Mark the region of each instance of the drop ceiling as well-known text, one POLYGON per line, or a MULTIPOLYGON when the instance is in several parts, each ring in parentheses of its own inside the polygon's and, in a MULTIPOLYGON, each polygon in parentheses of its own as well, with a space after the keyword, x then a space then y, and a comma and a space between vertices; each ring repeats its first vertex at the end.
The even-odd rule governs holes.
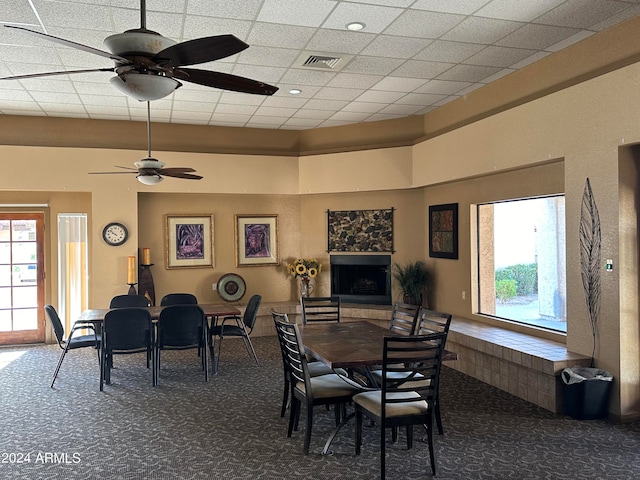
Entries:
MULTIPOLYGON (((211 35, 233 34, 250 45, 249 49, 230 57, 197 67, 251 78, 280 87, 278 92, 270 97, 228 92, 187 83, 166 98, 151 103, 153 122, 298 130, 397 118, 429 112, 470 92, 640 13, 640 0, 240 0, 147 0, 147 27, 178 42, 211 35), (345 27, 353 21, 365 24, 361 31, 350 31, 345 27)), ((0 114, 146 121, 146 105, 121 95, 109 83, 110 71, 18 80, 0 80, 0 114)), ((107 36, 140 26, 139 0, 2 0, 0 23, 24 27, 104 50, 102 41, 107 36)), ((48 41, 13 29, 0 27, 0 77, 52 71, 112 67, 110 60, 48 41)))

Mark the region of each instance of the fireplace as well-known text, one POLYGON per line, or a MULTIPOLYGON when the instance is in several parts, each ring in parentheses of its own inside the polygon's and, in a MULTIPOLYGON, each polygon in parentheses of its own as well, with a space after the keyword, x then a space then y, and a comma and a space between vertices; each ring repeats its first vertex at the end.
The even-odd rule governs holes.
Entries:
POLYGON ((391 305, 391 255, 331 255, 330 260, 331 295, 338 295, 343 303, 391 305))

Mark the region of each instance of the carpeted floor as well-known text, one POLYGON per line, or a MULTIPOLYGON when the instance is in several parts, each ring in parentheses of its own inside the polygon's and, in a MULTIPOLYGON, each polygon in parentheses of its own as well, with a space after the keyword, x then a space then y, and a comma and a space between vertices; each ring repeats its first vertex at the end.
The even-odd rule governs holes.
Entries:
MULTIPOLYGON (((287 420, 279 417, 282 384, 281 359, 275 336, 253 339, 262 366, 256 367, 238 340, 226 340, 220 373, 206 384, 195 351, 164 353, 159 387, 151 387, 151 373, 141 355, 116 357, 112 384, 99 393, 97 355, 90 349, 69 352, 53 389, 48 388, 60 351, 56 345, 0 349, 0 365, 9 361, 0 371, 0 479, 284 479, 369 479, 379 477, 378 433, 375 427, 366 427, 362 455, 354 456, 354 430, 352 422, 340 432, 332 446, 333 455, 320 454, 333 425, 333 413, 319 407, 315 413, 310 455, 302 454, 303 431, 295 432, 292 438, 286 438, 287 420)), ((435 438, 439 480, 640 479, 640 424, 614 425, 602 420, 580 421, 551 413, 445 367, 442 376, 441 397, 445 434, 435 438)), ((387 478, 409 479, 430 477, 426 444, 420 441, 408 452, 402 432, 398 443, 388 445, 387 478)))

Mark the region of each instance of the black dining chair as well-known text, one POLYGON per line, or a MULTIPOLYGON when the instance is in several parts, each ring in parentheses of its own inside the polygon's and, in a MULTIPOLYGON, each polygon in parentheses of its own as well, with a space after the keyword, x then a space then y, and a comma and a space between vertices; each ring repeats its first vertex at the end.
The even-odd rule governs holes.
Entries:
POLYGON ((251 297, 247 305, 243 316, 225 316, 219 324, 216 320, 210 328, 209 333, 209 341, 210 355, 213 366, 213 373, 217 372, 220 364, 221 350, 224 337, 241 337, 243 340, 248 353, 252 355, 257 365, 260 365, 257 355, 250 339, 250 335, 254 328, 257 317, 259 307, 262 299, 261 295, 256 294, 251 297), (219 337, 218 346, 217 358, 214 362, 215 337, 219 337))
POLYGON ((427 439, 432 473, 436 476, 436 467, 433 432, 433 425, 436 399, 438 395, 439 382, 445 338, 445 333, 434 333, 429 335, 417 336, 395 336, 385 337, 383 351, 383 372, 381 389, 356 394, 353 398, 356 410, 356 437, 355 452, 357 456, 361 452, 363 416, 367 417, 380 427, 380 478, 385 479, 385 462, 386 428, 406 427, 407 446, 410 450, 413 445, 413 425, 423 425, 427 430, 427 439), (396 381, 396 374, 400 374, 401 378, 396 381))
POLYGON ((291 405, 287 436, 291 437, 294 427, 297 427, 302 403, 304 402, 306 409, 306 425, 303 451, 308 454, 310 445, 313 420, 313 407, 320 405, 334 405, 336 427, 345 416, 345 405, 351 402, 353 395, 361 391, 361 387, 347 377, 336 374, 323 375, 316 377, 310 376, 300 333, 296 324, 289 323, 281 320, 278 316, 273 316, 274 322, 281 350, 285 373, 289 374, 289 384, 291 400, 291 405))
POLYGON ((304 325, 314 322, 340 322, 341 308, 341 298, 338 296, 332 296, 328 297, 301 297, 301 303, 302 321, 304 325))
MULTIPOLYGON (((415 335, 426 335, 432 333, 443 333, 445 336, 443 344, 443 349, 446 348, 446 341, 452 319, 452 315, 450 314, 428 309, 422 308, 418 317, 415 330, 415 335)), ((438 394, 435 403, 435 417, 439 435, 444 434, 440 408, 440 399, 438 394)))
POLYGON ((146 307, 150 305, 147 299, 144 295, 135 295, 122 294, 113 297, 110 302, 109 308, 137 307, 146 307))
MULTIPOLYGON (((347 371, 343 369, 336 369, 335 371, 321 362, 316 361, 312 362, 307 361, 307 365, 310 377, 314 377, 323 375, 336 373, 345 376, 349 375, 347 371)), ((284 418, 289 402, 289 394, 290 388, 289 375, 286 360, 283 355, 284 382, 283 395, 280 416, 284 418)), ((273 321, 278 320, 285 323, 289 323, 288 315, 284 313, 272 312, 273 321)))
POLYGON ((393 309, 389 329, 393 332, 408 335, 414 334, 417 320, 420 312, 420 306, 399 302, 395 302, 393 309))
MULTIPOLYGON (((52 326, 57 342, 62 351, 58 361, 50 387, 53 388, 58 374, 66 354, 70 350, 88 347, 99 348, 101 339, 100 334, 96 332, 95 326, 91 323, 87 322, 76 322, 73 326, 66 340, 64 337, 64 328, 55 308, 48 303, 44 308, 46 317, 52 326), (77 332, 84 329, 90 331, 90 334, 78 335, 73 335, 77 332)), ((95 350, 98 354, 99 361, 99 351, 95 350)))
POLYGON ((176 350, 197 349, 202 350, 201 365, 205 373, 205 381, 209 380, 209 376, 206 349, 206 338, 207 326, 205 314, 198 305, 171 305, 163 309, 160 314, 157 325, 157 334, 155 348, 155 384, 158 385, 159 373, 161 366, 161 351, 166 350, 176 350))
POLYGON ((160 304, 162 306, 178 305, 191 304, 199 304, 196 296, 190 293, 171 293, 162 297, 160 304))
POLYGON ((103 391, 103 384, 111 384, 111 371, 113 364, 113 355, 124 354, 132 354, 145 352, 147 356, 147 368, 149 368, 150 360, 153 365, 152 372, 152 385, 155 385, 154 371, 155 367, 155 357, 152 353, 153 349, 153 329, 151 316, 148 310, 143 308, 124 307, 109 310, 104 317, 101 347, 100 364, 100 391, 103 391))

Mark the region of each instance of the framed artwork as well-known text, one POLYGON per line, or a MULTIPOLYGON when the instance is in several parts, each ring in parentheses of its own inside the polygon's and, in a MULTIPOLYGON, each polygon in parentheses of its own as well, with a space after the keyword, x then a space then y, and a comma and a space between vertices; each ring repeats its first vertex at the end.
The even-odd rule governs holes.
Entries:
POLYGON ((166 269, 187 268, 200 268, 213 267, 214 254, 213 249, 214 242, 213 215, 166 215, 166 233, 165 237, 166 255, 166 269))
POLYGON ((328 252, 334 251, 343 252, 394 252, 393 243, 393 218, 394 208, 389 209, 373 210, 327 211, 328 221, 328 252))
POLYGON ((429 206, 429 256, 439 258, 458 259, 458 203, 435 205, 429 206))
POLYGON ((245 266, 259 266, 278 265, 277 219, 278 215, 235 215, 236 229, 235 228, 236 262, 236 266, 240 267, 245 266))

